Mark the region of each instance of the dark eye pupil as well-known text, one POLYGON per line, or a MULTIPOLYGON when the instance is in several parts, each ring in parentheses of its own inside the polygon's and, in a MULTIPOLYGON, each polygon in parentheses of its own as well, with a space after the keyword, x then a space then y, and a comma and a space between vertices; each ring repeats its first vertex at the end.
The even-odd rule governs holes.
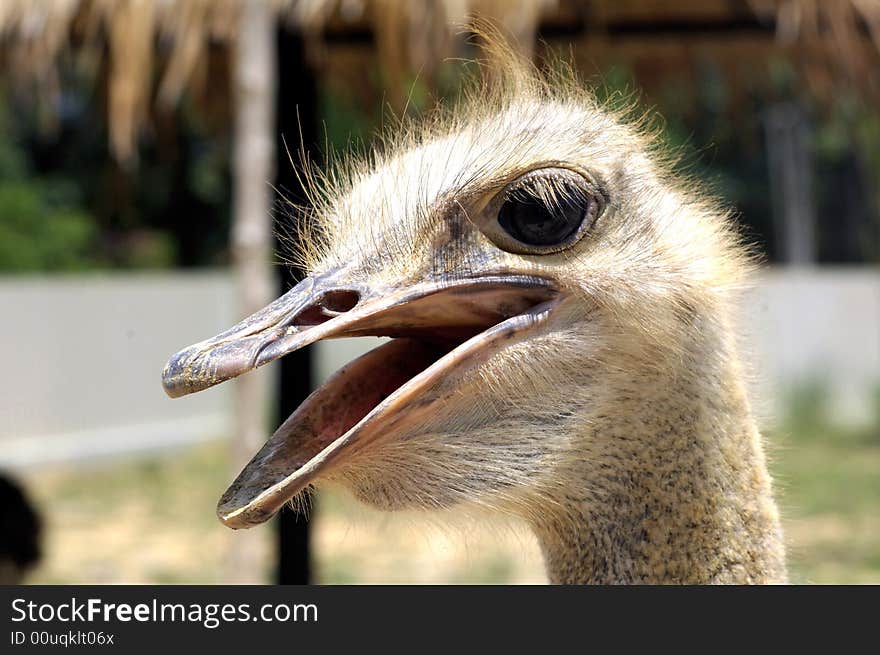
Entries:
POLYGON ((564 242, 576 232, 586 216, 590 201, 587 197, 564 199, 557 204, 551 207, 537 198, 521 198, 511 197, 504 202, 499 212, 498 221, 502 228, 519 241, 528 245, 541 246, 557 245, 564 242))

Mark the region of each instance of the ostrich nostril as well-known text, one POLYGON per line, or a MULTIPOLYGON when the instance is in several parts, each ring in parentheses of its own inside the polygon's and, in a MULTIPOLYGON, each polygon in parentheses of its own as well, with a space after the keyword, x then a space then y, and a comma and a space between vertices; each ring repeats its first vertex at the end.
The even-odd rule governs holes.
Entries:
POLYGON ((354 308, 360 300, 360 295, 356 291, 346 290, 333 290, 323 294, 319 300, 300 311, 289 323, 301 327, 311 327, 327 321, 354 308))
POLYGON ((360 300, 360 296, 358 292, 350 290, 333 290, 325 293, 318 304, 328 312, 333 313, 344 313, 354 308, 360 300))

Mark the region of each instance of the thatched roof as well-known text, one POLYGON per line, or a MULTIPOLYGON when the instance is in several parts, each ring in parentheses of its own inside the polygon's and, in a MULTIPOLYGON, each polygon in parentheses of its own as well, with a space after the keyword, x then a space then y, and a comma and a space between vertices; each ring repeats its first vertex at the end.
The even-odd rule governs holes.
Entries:
POLYGON ((9 73, 36 81, 45 88, 57 87, 56 63, 76 50, 106 48, 109 57, 108 98, 111 149, 121 161, 135 157, 136 131, 147 114, 155 79, 159 79, 155 101, 169 107, 204 73, 208 44, 222 43, 234 49, 241 8, 246 1, 270 3, 280 20, 293 22, 305 33, 315 58, 321 57, 322 35, 327 29, 344 30, 351 25, 366 25, 373 36, 392 99, 402 90, 405 76, 413 70, 427 76, 441 59, 456 54, 456 33, 475 14, 497 22, 527 54, 532 50, 541 20, 589 22, 592 33, 601 34, 603 24, 626 20, 650 24, 696 16, 700 20, 739 19, 734 13, 745 11, 775 27, 779 45, 802 52, 817 86, 835 84, 843 75, 880 97, 880 0, 750 0, 747 6, 723 0, 684 0, 676 3, 638 0, 604 0, 587 3, 574 0, 360 0, 3 0, 0 4, 0 39, 9 73), (163 53, 161 70, 157 70, 157 50, 163 53))
POLYGON ((814 89, 829 95, 843 83, 858 89, 865 95, 880 99, 880 13, 880 0, 749 0, 751 6, 758 16, 776 21, 776 38, 781 47, 797 47, 801 64, 814 89))
MULTIPOLYGON (((164 104, 174 104, 202 64, 207 43, 216 40, 234 43, 241 4, 240 0, 4 0, 0 5, 0 37, 7 43, 9 68, 18 77, 28 75, 44 86, 54 87, 57 83, 55 66, 59 59, 71 56, 75 43, 80 49, 107 48, 109 63, 108 113, 110 117, 110 146, 120 160, 129 160, 135 155, 136 129, 146 115, 153 81, 156 47, 168 47, 167 64, 161 74, 157 101, 164 104)), ((279 9, 286 3, 275 2, 279 9)))
POLYGON ((466 22, 469 15, 493 16, 526 47, 531 45, 540 10, 553 0, 428 0, 422 4, 402 0, 4 0, 0 5, 0 40, 6 47, 7 68, 20 78, 28 77, 49 88, 57 87, 56 64, 61 57, 69 57, 75 43, 80 48, 106 47, 109 55, 109 86, 110 146, 120 160, 129 160, 135 155, 136 129, 146 115, 154 76, 159 78, 156 101, 164 106, 173 105, 204 66, 208 43, 222 43, 234 48, 241 9, 245 2, 264 2, 272 6, 279 18, 297 24, 310 40, 315 55, 320 56, 320 34, 329 21, 368 21, 375 31, 377 48, 394 84, 404 68, 430 69, 431 64, 451 54, 450 43, 453 32, 466 22), (156 70, 156 48, 166 51, 164 70, 156 70))

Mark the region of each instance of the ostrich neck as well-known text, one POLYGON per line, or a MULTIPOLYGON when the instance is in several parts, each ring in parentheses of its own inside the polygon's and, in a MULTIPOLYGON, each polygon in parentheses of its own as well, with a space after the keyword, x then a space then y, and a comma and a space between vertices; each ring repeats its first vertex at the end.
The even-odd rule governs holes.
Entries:
POLYGON ((600 417, 589 437, 593 446, 588 455, 575 464, 567 480, 573 481, 555 503, 563 509, 535 523, 552 583, 751 583, 784 582, 786 578, 783 543, 760 437, 750 413, 736 359, 711 348, 686 357, 680 369, 663 374, 646 370, 640 378, 639 393, 621 392, 613 419, 600 417))

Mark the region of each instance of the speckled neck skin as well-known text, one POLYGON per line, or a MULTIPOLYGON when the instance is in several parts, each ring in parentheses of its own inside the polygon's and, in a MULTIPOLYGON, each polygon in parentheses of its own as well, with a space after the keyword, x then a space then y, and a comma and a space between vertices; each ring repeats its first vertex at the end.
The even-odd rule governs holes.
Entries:
POLYGON ((603 447, 577 465, 567 478, 584 480, 582 488, 569 488, 555 501, 563 510, 550 513, 534 527, 544 552, 550 581, 558 584, 673 583, 696 584, 727 583, 786 583, 783 540, 759 434, 751 417, 736 359, 716 342, 687 353, 674 372, 644 371, 638 390, 621 392, 615 416, 602 425, 603 447))

